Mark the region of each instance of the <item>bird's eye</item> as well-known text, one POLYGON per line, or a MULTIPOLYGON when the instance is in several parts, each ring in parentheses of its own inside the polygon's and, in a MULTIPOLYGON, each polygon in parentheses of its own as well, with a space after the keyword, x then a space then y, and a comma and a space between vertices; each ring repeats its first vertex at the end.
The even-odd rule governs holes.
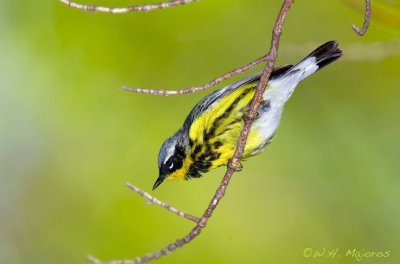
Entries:
POLYGON ((170 158, 166 163, 167 164, 165 164, 168 169, 171 170, 173 169, 174 165, 174 164, 171 160, 170 158))

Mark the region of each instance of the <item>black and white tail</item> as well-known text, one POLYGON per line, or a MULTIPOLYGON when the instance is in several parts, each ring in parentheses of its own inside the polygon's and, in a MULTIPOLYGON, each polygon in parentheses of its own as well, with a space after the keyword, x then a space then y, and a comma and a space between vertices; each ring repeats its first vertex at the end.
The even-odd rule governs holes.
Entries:
POLYGON ((342 56, 342 51, 338 47, 338 43, 335 41, 329 41, 316 49, 312 52, 305 58, 299 63, 290 69, 287 73, 290 74, 290 72, 299 70, 304 72, 302 79, 303 79, 314 73, 342 56))
POLYGON ((275 97, 274 99, 282 101, 283 103, 287 101, 293 92, 298 83, 309 76, 342 56, 342 51, 338 47, 338 43, 335 41, 329 41, 316 49, 312 52, 300 62, 298 64, 291 66, 289 65, 282 68, 276 76, 271 76, 269 84, 272 89, 271 89, 269 93, 267 89, 263 97, 275 97))

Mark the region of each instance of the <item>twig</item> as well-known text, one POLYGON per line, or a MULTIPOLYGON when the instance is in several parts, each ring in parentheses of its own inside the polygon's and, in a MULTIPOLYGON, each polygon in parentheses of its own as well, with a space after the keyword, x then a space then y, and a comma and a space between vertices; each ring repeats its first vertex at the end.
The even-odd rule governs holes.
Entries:
POLYGON ((165 96, 172 95, 179 95, 198 92, 199 91, 208 89, 218 84, 223 81, 236 75, 247 71, 258 65, 263 62, 267 61, 267 55, 265 55, 239 68, 237 68, 218 77, 214 79, 207 83, 201 85, 195 86, 189 88, 177 90, 155 89, 148 89, 135 87, 121 86, 124 90, 136 93, 141 93, 155 95, 161 95, 165 96))
MULTIPOLYGON (((184 94, 193 93, 204 90, 208 89, 218 84, 223 81, 236 75, 247 71, 258 65, 263 62, 267 61, 267 55, 265 55, 241 67, 237 68, 218 77, 204 84, 183 89, 176 90, 160 89, 151 89, 136 87, 122 86, 122 90, 123 89, 130 92, 157 95, 167 96, 172 95, 180 95, 184 94)), ((362 36, 365 34, 370 24, 371 12, 371 0, 365 0, 366 4, 365 13, 365 17, 362 29, 359 29, 356 25, 352 25, 353 30, 359 35, 362 36)))
POLYGON ((371 1, 369 0, 365 0, 365 15, 364 19, 363 26, 361 29, 356 26, 357 25, 352 25, 353 30, 360 36, 363 36, 366 32, 370 24, 371 14, 371 1))
POLYGON ((148 201, 152 203, 162 207, 171 212, 179 216, 183 217, 196 223, 200 222, 200 218, 194 216, 190 214, 184 212, 172 206, 167 203, 163 202, 152 196, 148 193, 135 186, 130 183, 126 183, 127 187, 144 198, 148 201))
POLYGON ((102 262, 98 259, 90 255, 87 256, 87 261, 93 264, 102 264, 102 262))
MULTIPOLYGON (((132 260, 114 260, 107 263, 112 264, 136 264, 148 262, 160 258, 189 243, 198 236, 205 227, 208 221, 225 193, 232 176, 236 170, 242 156, 250 129, 253 121, 258 109, 264 91, 276 60, 280 37, 282 32, 282 26, 285 20, 286 15, 294 0, 285 0, 281 8, 275 23, 272 36, 271 46, 267 58, 267 63, 262 73, 260 81, 257 86, 257 90, 252 100, 244 124, 243 129, 239 137, 236 149, 234 154, 228 165, 227 170, 223 178, 212 199, 200 220, 192 230, 185 236, 176 240, 160 250, 137 258, 132 260)), ((89 259, 92 263, 99 264, 101 262, 95 258, 91 257, 89 259)))
POLYGON ((135 5, 124 7, 109 7, 99 6, 95 5, 81 4, 68 0, 58 0, 61 2, 71 7, 83 10, 95 12, 99 12, 114 13, 112 14, 119 13, 138 12, 143 11, 145 12, 157 9, 161 9, 170 8, 175 6, 182 5, 198 1, 199 0, 172 0, 168 2, 162 2, 155 4, 151 4, 135 5))

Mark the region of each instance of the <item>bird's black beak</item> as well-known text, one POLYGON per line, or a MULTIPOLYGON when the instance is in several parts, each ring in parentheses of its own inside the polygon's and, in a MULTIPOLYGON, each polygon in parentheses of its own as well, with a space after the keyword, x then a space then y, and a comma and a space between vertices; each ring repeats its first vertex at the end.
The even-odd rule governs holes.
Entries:
POLYGON ((153 189, 151 190, 154 190, 164 181, 165 177, 164 175, 160 175, 156 181, 153 186, 153 189))

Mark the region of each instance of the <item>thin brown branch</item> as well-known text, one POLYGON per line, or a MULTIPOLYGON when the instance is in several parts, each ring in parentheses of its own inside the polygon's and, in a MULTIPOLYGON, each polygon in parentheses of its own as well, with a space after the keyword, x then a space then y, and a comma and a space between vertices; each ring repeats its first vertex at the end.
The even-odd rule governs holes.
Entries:
POLYGON ((184 212, 172 206, 167 203, 163 202, 152 196, 148 193, 135 186, 130 183, 126 183, 127 187, 144 198, 149 202, 162 207, 171 212, 177 215, 185 218, 196 223, 200 222, 200 218, 184 212))
MULTIPOLYGON (((286 15, 294 0, 285 0, 281 8, 274 26, 270 50, 267 56, 267 63, 262 73, 260 81, 257 86, 256 92, 252 100, 243 129, 239 137, 236 149, 234 154, 228 165, 227 170, 223 178, 212 199, 200 220, 192 230, 185 236, 176 240, 160 250, 137 258, 132 260, 114 260, 108 263, 113 264, 136 264, 148 262, 164 256, 189 243, 198 236, 205 227, 208 221, 224 195, 228 186, 232 176, 236 170, 242 156, 250 129, 257 112, 270 75, 273 69, 276 60, 280 37, 282 32, 282 27, 286 17, 286 15)), ((96 264, 102 263, 100 261, 90 256, 89 261, 96 264)))
POLYGON ((364 19, 363 26, 361 29, 356 26, 357 25, 352 25, 353 30, 360 36, 363 36, 366 32, 370 24, 371 14, 371 1, 369 0, 365 0, 365 15, 364 19))
POLYGON ((99 6, 95 5, 81 4, 68 0, 58 0, 62 3, 71 7, 76 8, 82 10, 96 12, 117 13, 140 12, 142 11, 145 12, 157 9, 162 9, 169 8, 180 5, 184 5, 190 3, 198 1, 199 0, 173 0, 166 2, 162 2, 155 4, 151 4, 135 5, 124 7, 111 7, 99 6))
POLYGON ((207 83, 201 85, 195 86, 189 88, 177 90, 155 89, 148 89, 136 87, 121 86, 124 90, 136 93, 141 93, 155 95, 161 95, 165 96, 174 95, 180 95, 184 94, 193 93, 204 90, 208 89, 222 82, 223 81, 236 75, 247 71, 253 68, 263 62, 267 61, 267 55, 265 55, 241 67, 237 68, 218 77, 214 79, 207 83))

